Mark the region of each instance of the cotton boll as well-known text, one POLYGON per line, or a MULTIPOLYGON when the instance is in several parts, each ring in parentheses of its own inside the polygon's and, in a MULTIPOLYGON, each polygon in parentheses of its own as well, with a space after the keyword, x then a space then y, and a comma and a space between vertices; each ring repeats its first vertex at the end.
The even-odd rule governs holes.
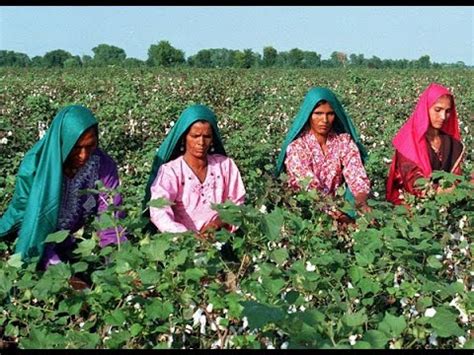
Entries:
POLYGON ((430 317, 428 318, 435 317, 433 316, 437 313, 435 309, 433 308, 428 308, 427 310, 426 308, 424 315, 426 317, 430 317))

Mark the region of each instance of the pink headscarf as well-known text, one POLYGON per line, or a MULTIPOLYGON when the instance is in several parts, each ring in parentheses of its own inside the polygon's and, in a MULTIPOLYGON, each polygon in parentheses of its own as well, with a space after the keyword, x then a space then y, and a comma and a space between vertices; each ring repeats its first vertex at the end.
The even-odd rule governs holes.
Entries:
POLYGON ((442 126, 441 130, 455 139, 459 141, 461 140, 457 114, 452 93, 445 87, 436 83, 431 83, 421 95, 414 111, 406 123, 402 126, 397 134, 392 141, 395 148, 404 156, 416 164, 421 169, 424 176, 429 177, 432 171, 425 138, 425 135, 430 125, 429 110, 434 103, 443 95, 450 95, 453 99, 453 105, 451 114, 442 126))

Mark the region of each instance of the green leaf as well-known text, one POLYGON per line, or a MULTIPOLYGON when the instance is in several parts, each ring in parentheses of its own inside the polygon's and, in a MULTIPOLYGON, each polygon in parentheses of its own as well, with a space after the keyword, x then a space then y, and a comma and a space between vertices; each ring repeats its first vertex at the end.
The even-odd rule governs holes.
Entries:
POLYGON ((145 306, 145 314, 147 319, 152 320, 158 319, 161 320, 166 320, 169 316, 174 310, 173 305, 168 301, 164 301, 157 299, 155 299, 145 306))
POLYGON ((74 273, 78 273, 86 271, 88 268, 88 264, 85 262, 77 262, 72 265, 72 267, 74 271, 74 273))
POLYGON ((390 338, 386 336, 383 332, 376 330, 368 330, 364 335, 362 339, 362 341, 368 342, 371 346, 373 348, 378 349, 384 349, 387 343, 390 338))
POLYGON ((166 258, 165 253, 170 247, 170 243, 168 239, 164 238, 159 238, 161 239, 156 239, 151 241, 149 244, 142 246, 141 250, 142 250, 149 259, 149 260, 154 261, 164 261, 166 258))
POLYGON ((396 317, 386 311, 384 318, 377 328, 391 338, 396 338, 400 336, 407 326, 404 316, 396 317))
POLYGON ((44 242, 45 243, 60 243, 64 241, 68 236, 69 234, 69 230, 61 230, 54 233, 49 234, 46 238, 44 242))
POLYGON ((15 254, 11 255, 7 262, 8 265, 15 268, 22 268, 20 267, 24 264, 23 263, 20 252, 15 254))
POLYGON ((370 343, 365 341, 357 341, 355 345, 352 347, 355 349, 370 349, 372 348, 370 343))
POLYGON ((105 322, 110 325, 115 326, 119 326, 119 327, 123 326, 124 323, 126 319, 126 315, 122 309, 116 309, 109 314, 104 317, 105 322))
POLYGON ((197 268, 193 268, 191 269, 187 269, 184 274, 185 280, 192 280, 198 282, 202 277, 206 275, 206 270, 197 268))
POLYGON ((379 284, 367 278, 363 278, 358 282, 357 286, 360 287, 361 290, 364 295, 370 293, 371 291, 374 295, 375 294, 380 290, 380 288, 379 284))
POLYGON ((99 344, 100 338, 99 334, 94 333, 90 333, 82 331, 76 331, 70 330, 66 335, 66 340, 67 348, 78 349, 94 349, 99 344))
POLYGON ((451 309, 447 307, 437 307, 436 310, 436 314, 431 318, 429 322, 439 337, 443 337, 460 336, 464 335, 464 330, 458 326, 457 319, 458 315, 451 309))
POLYGON ((172 202, 164 198, 158 198, 156 199, 151 200, 146 204, 150 207, 157 208, 162 208, 175 205, 172 202))
POLYGON ((284 222, 283 215, 280 208, 276 208, 269 214, 264 215, 264 227, 265 233, 269 240, 275 240, 279 238, 280 234, 281 228, 284 222))
POLYGON ((277 265, 280 265, 284 263, 288 258, 288 253, 287 249, 283 248, 282 248, 274 250, 271 254, 270 253, 271 259, 275 261, 277 265))
POLYGON ((74 251, 75 254, 79 254, 84 257, 89 256, 92 252, 96 245, 96 240, 91 238, 92 239, 87 239, 80 242, 77 247, 74 251))
POLYGON ((352 266, 349 270, 349 276, 351 277, 351 281, 354 283, 356 283, 363 277, 364 273, 364 269, 358 266, 352 266))
POLYGON ((428 257, 427 262, 428 266, 429 266, 434 269, 439 269, 443 266, 441 262, 433 255, 432 255, 428 257))
POLYGON ((344 315, 342 319, 344 323, 350 327, 356 327, 362 325, 367 322, 368 319, 366 314, 366 310, 362 309, 361 311, 354 313, 347 313, 344 315))
POLYGON ((143 326, 137 323, 135 323, 131 326, 130 331, 132 336, 134 337, 138 335, 142 332, 143 328, 143 326))
POLYGON ((278 295, 279 294, 281 290, 285 285, 286 284, 284 280, 279 278, 278 279, 274 279, 270 277, 262 277, 262 286, 267 290, 274 296, 278 295))
POLYGON ((265 325, 271 323, 275 324, 283 319, 285 315, 284 311, 281 309, 276 307, 263 304, 252 301, 243 301, 241 303, 244 308, 242 312, 242 316, 246 316, 248 320, 249 328, 252 329, 261 328, 265 325))

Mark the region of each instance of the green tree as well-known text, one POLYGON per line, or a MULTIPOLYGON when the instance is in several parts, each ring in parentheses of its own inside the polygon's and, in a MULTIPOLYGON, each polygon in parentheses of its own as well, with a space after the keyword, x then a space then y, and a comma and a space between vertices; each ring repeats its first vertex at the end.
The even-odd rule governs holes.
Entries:
POLYGON ((142 67, 146 65, 147 64, 143 61, 136 58, 126 58, 123 62, 122 64, 123 66, 128 68, 137 67, 142 67))
POLYGON ((344 52, 335 51, 331 54, 330 58, 331 66, 336 67, 345 67, 348 61, 347 56, 344 52))
POLYGON ((185 57, 183 51, 175 48, 167 41, 164 40, 155 45, 151 45, 148 50, 148 58, 147 63, 152 66, 160 66, 167 67, 176 66, 185 63, 185 57))
POLYGON ((243 51, 235 51, 234 54, 234 64, 233 62, 234 67, 241 68, 250 68, 256 65, 257 61, 257 57, 253 52, 251 49, 246 49, 243 51))
POLYGON ((85 67, 91 66, 92 64, 92 57, 89 55, 83 55, 82 58, 82 65, 85 67))
POLYGON ((321 64, 321 55, 313 51, 304 51, 303 54, 302 63, 302 67, 305 68, 315 68, 320 66, 321 64))
POLYGON ((277 61, 278 53, 276 49, 270 46, 268 46, 263 48, 263 53, 262 66, 265 67, 270 67, 275 66, 277 61))
POLYGON ((24 67, 25 67, 31 64, 31 62, 30 58, 26 54, 13 51, 4 50, 0 50, 0 66, 24 67))
POLYGON ((212 59, 212 54, 211 50, 207 49, 202 49, 204 50, 201 50, 193 56, 189 57, 188 60, 188 64, 191 66, 205 68, 209 68, 213 66, 212 59))
POLYGON ((41 56, 35 56, 31 58, 31 66, 34 67, 43 67, 44 65, 44 58, 41 56))
POLYGON ((64 64, 64 68, 77 68, 82 66, 82 62, 79 56, 73 56, 65 61, 64 64))
POLYGON ((126 57, 125 51, 121 48, 112 45, 104 44, 100 44, 92 49, 94 55, 93 60, 95 65, 99 66, 110 65, 115 65, 122 64, 126 57))
POLYGON ((417 68, 421 68, 425 69, 430 68, 431 64, 429 55, 423 55, 416 61, 415 66, 417 68))
POLYGON ((43 58, 43 65, 49 68, 56 67, 64 67, 64 62, 68 59, 72 57, 71 53, 61 49, 57 49, 46 53, 43 58))
POLYGON ((303 66, 303 61, 304 55, 303 51, 297 48, 294 48, 289 51, 287 59, 287 65, 292 68, 299 68, 303 66))

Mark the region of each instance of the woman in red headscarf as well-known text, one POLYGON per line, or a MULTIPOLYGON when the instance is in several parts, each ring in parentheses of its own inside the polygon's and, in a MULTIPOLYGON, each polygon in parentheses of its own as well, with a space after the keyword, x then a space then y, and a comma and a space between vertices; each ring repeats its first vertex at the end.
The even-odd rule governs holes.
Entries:
POLYGON ((441 85, 432 82, 421 95, 414 111, 408 120, 401 128, 393 140, 395 151, 390 169, 386 187, 386 199, 395 204, 402 204, 402 199, 400 194, 405 192, 418 196, 423 192, 415 187, 415 181, 420 178, 429 178, 433 170, 440 170, 461 175, 461 161, 465 150, 461 140, 457 114, 453 95, 448 89, 441 85))

